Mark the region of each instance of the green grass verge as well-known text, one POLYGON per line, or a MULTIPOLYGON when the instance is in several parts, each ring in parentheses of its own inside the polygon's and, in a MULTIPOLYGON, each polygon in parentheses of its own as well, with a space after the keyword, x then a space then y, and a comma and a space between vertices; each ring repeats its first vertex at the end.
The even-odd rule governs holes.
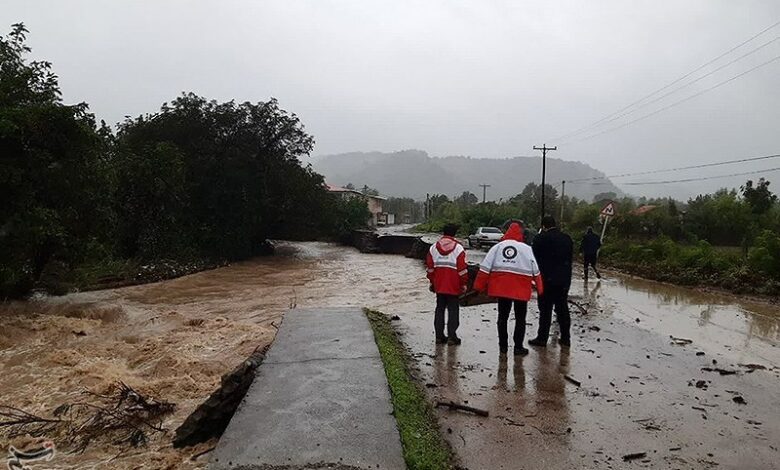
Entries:
POLYGON ((426 399, 425 393, 411 375, 408 366, 410 359, 404 347, 386 315, 376 311, 365 309, 366 314, 371 324, 384 366, 391 394, 394 413, 398 424, 407 468, 414 470, 434 470, 454 468, 454 458, 450 447, 441 435, 432 406, 426 399))

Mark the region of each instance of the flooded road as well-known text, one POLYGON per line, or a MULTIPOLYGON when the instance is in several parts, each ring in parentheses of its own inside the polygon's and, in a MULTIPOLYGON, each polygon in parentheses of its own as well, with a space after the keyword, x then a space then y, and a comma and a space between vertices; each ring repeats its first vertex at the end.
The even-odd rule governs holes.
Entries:
MULTIPOLYGON (((757 469, 778 468, 780 433, 780 384, 779 311, 775 305, 737 301, 729 296, 703 293, 625 276, 607 275, 604 281, 586 285, 581 281, 573 283, 572 298, 589 310, 586 316, 573 307, 572 348, 559 349, 555 335, 547 348, 533 348, 527 357, 501 356, 498 352, 494 305, 463 308, 461 315, 461 347, 434 346, 430 327, 430 314, 423 309, 402 315, 404 338, 416 358, 420 375, 432 400, 450 400, 489 410, 490 418, 446 410, 437 411, 447 438, 467 469, 565 468, 710 468, 757 469), (624 463, 623 456, 645 452, 646 456, 624 463), (582 383, 580 387, 564 379, 566 375, 582 383), (731 375, 703 370, 721 368, 731 375), (747 404, 734 402, 740 396, 747 404)), ((529 305, 527 340, 534 336, 539 313, 533 300, 529 305)), ((469 252, 471 261, 480 259, 480 252, 469 252)))
MULTIPOLYGON (((50 468, 203 468, 208 458, 190 459, 214 443, 178 451, 170 447, 171 432, 219 384, 219 378, 257 348, 270 342, 285 311, 296 306, 365 306, 402 317, 398 324, 416 360, 431 397, 443 397, 490 409, 490 419, 439 410, 447 437, 467 468, 621 468, 623 453, 647 451, 649 462, 637 461, 633 464, 655 468, 704 468, 717 463, 726 468, 768 468, 779 458, 776 442, 780 441, 780 363, 778 307, 760 303, 734 303, 734 299, 625 277, 615 277, 587 289, 577 282, 572 294, 590 310, 587 316, 574 312, 574 345, 568 354, 552 346, 521 359, 498 357, 493 305, 462 308, 462 347, 435 347, 432 329, 432 300, 420 261, 395 256, 362 254, 353 249, 322 243, 283 243, 276 257, 261 258, 160 283, 0 305, 0 403, 47 415, 62 402, 82 399, 84 389, 101 394, 119 379, 147 394, 177 403, 177 411, 164 422, 170 434, 153 438, 148 447, 123 453, 107 442, 78 455, 57 454, 50 468), (700 370, 704 367, 732 368, 738 373, 726 376, 700 370), (687 345, 670 344, 669 334, 694 341, 687 345), (749 373, 741 364, 761 364, 769 369, 749 373), (580 389, 564 380, 563 371, 583 382, 580 389), (731 401, 736 394, 745 398, 746 406, 731 401), (706 380, 706 390, 688 384, 706 380)), ((536 325, 536 308, 529 307, 529 338, 536 325)))

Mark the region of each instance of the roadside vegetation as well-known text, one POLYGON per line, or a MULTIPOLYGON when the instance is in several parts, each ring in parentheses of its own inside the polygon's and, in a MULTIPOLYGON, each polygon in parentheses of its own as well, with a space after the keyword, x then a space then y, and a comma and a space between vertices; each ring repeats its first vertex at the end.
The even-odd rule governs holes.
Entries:
POLYGON ((296 115, 283 110, 275 99, 259 103, 216 102, 192 93, 183 94, 153 113, 127 119, 114 129, 102 122, 97 123, 86 103, 71 105, 62 102, 58 79, 49 62, 29 60, 25 26, 17 23, 6 36, 0 36, 0 275, 0 299, 23 296, 36 289, 62 293, 74 287, 118 284, 170 277, 269 252, 268 238, 305 239, 334 238, 354 227, 364 225, 369 216, 365 203, 341 200, 325 191, 323 177, 301 162, 313 150, 314 142, 296 115))
POLYGON ((398 424, 405 460, 408 468, 412 470, 439 470, 454 468, 454 458, 450 448, 440 433, 434 411, 426 398, 425 393, 411 375, 409 369, 410 358, 387 316, 380 312, 366 309, 366 314, 371 324, 384 366, 391 394, 394 413, 398 424))
MULTIPOLYGON (((599 194, 590 202, 570 197, 560 198, 556 189, 548 185, 545 191, 545 206, 559 220, 563 203, 563 226, 577 243, 586 229, 591 225, 599 234, 601 229, 600 211, 607 201, 616 201, 618 215, 610 221, 600 259, 604 264, 652 279, 684 285, 717 287, 737 293, 780 296, 780 202, 770 189, 770 182, 762 178, 757 181, 750 180, 737 189, 722 189, 712 194, 699 195, 684 202, 666 198, 655 199, 619 197, 613 193, 599 194)), ((460 224, 460 235, 466 236, 480 226, 500 226, 510 218, 525 220, 533 230, 540 218, 541 189, 531 182, 522 193, 508 200, 481 204, 462 196, 453 201, 442 195, 435 195, 430 200, 430 218, 427 222, 417 226, 417 230, 439 232, 446 222, 460 224)))

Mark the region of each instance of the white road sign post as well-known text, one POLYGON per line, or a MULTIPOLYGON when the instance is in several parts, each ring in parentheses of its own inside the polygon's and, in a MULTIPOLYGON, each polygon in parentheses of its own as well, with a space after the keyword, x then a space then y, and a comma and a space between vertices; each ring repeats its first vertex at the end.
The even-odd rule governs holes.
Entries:
POLYGON ((611 201, 605 205, 602 209, 600 213, 604 220, 602 230, 601 238, 602 244, 605 237, 606 228, 611 218, 615 216, 616 212, 615 205, 614 201, 611 201))

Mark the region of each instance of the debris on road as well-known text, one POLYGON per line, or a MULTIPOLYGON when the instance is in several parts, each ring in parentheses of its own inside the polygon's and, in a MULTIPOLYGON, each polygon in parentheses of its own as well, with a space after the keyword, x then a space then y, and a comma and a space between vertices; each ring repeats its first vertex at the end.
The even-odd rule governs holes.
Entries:
POLYGON ((728 375, 733 375, 737 374, 737 370, 719 368, 717 367, 713 368, 709 367, 705 367, 701 368, 702 371, 713 372, 718 372, 721 376, 728 375))
POLYGON ((748 363, 746 364, 738 364, 738 366, 745 368, 749 370, 748 373, 753 372, 756 370, 767 370, 767 367, 760 364, 748 363))
POLYGON ((564 375, 564 379, 569 382, 577 386, 577 387, 581 387, 581 382, 575 379, 569 375, 564 375))
POLYGON ((669 335, 672 340, 672 344, 681 345, 685 345, 692 344, 693 340, 685 338, 673 337, 675 336, 669 335))
POLYGON ((470 412, 476 414, 480 416, 487 417, 489 416, 489 411, 481 409, 453 402, 454 401, 437 401, 435 406, 437 407, 449 407, 447 408, 458 410, 470 412))
POLYGON ((587 315, 588 314, 588 310, 581 304, 577 302, 570 299, 568 301, 569 304, 573 305, 578 308, 583 315, 587 315))
POLYGON ((647 452, 639 452, 635 453, 627 454, 622 457, 623 461, 630 461, 639 459, 644 458, 647 456, 647 452))
POLYGON ((739 395, 732 398, 732 401, 738 404, 741 404, 746 405, 747 403, 745 399, 741 396, 740 397, 739 395))

